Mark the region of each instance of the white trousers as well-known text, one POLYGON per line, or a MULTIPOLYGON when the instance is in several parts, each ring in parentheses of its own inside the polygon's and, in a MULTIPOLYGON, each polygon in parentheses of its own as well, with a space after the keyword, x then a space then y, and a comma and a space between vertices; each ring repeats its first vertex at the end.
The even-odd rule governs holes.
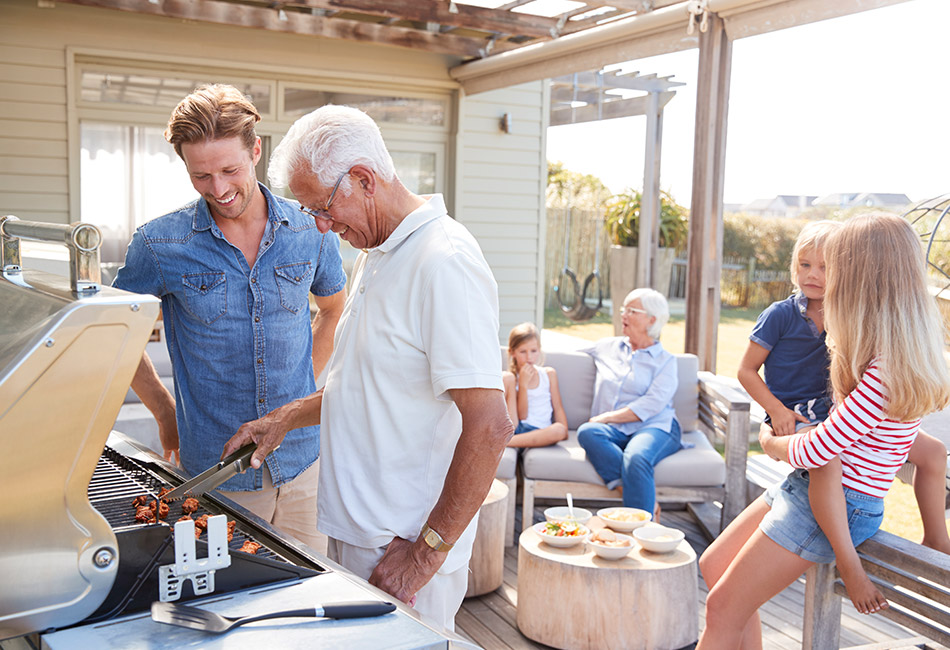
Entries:
MULTIPOLYGON (((455 632, 455 616, 465 596, 468 582, 468 561, 460 567, 449 573, 437 572, 428 583, 417 592, 414 608, 427 622, 455 632)), ((366 548, 351 545, 331 537, 328 541, 328 557, 367 581, 388 547, 366 548)))

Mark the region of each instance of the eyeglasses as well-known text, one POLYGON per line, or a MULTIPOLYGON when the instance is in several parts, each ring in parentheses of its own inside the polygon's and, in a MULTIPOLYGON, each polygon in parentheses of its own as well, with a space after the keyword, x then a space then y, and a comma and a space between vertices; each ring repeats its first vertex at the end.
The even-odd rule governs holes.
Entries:
POLYGON ((636 313, 648 315, 650 313, 645 310, 633 307, 625 307, 622 313, 624 315, 631 316, 636 313))
POLYGON ((299 210, 304 213, 309 215, 314 218, 318 218, 332 221, 333 217, 328 213, 337 191, 343 179, 347 174, 345 171, 338 179, 333 187, 330 195, 325 205, 322 209, 313 209, 300 205, 299 210))

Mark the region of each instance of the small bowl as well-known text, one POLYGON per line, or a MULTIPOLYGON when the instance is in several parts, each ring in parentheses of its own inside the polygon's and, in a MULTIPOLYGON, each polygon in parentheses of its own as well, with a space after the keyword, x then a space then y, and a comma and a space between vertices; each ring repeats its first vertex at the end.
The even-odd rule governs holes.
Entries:
POLYGON ((618 541, 626 542, 625 546, 609 546, 605 545, 601 542, 591 539, 592 536, 588 536, 587 543, 598 557, 608 560, 617 560, 627 556, 634 547, 634 538, 627 535, 616 533, 615 535, 618 541))
MULTIPOLYGON (((547 508, 544 512, 546 521, 553 522, 570 520, 569 513, 569 509, 565 506, 547 508)), ((593 513, 585 508, 573 507, 574 519, 577 523, 585 525, 589 522, 593 515, 593 513)))
POLYGON ((656 553, 665 553, 670 552, 676 549, 685 537, 684 532, 676 529, 668 528, 661 526, 651 526, 637 529, 632 533, 636 540, 644 549, 656 553))
POLYGON ((639 528, 649 522, 652 518, 652 514, 642 509, 626 507, 612 507, 599 510, 597 514, 607 527, 619 532, 623 532, 627 533, 639 528), (615 518, 619 515, 622 518, 615 518))
POLYGON ((561 522, 541 522, 533 526, 535 533, 546 543, 554 547, 565 548, 577 545, 586 539, 590 531, 586 526, 578 525, 579 534, 570 536, 559 536, 551 534, 547 531, 548 524, 556 524, 561 522))

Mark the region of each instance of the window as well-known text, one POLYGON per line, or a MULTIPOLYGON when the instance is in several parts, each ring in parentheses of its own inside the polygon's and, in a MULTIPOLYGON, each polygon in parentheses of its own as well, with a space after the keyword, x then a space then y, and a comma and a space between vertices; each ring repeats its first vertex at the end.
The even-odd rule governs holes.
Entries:
POLYGON ((80 126, 81 151, 80 166, 81 220, 95 224, 103 230, 103 243, 100 253, 103 264, 124 261, 125 250, 135 228, 152 218, 171 211, 198 196, 191 184, 183 163, 164 138, 162 129, 158 127, 100 124, 83 122, 80 126))
MULTIPOLYGON (((80 95, 83 102, 98 104, 128 104, 151 107, 172 109, 187 95, 200 85, 212 82, 213 76, 203 77, 196 75, 190 78, 178 78, 136 73, 108 72, 93 70, 82 70, 80 84, 80 95)), ((248 96, 262 115, 270 112, 271 87, 267 83, 256 83, 229 82, 248 96)))
POLYGON ((283 90, 284 104, 283 117, 294 120, 326 104, 347 105, 361 109, 378 122, 409 125, 434 126, 443 127, 446 122, 446 101, 435 99, 367 95, 348 92, 335 92, 288 87, 283 90))

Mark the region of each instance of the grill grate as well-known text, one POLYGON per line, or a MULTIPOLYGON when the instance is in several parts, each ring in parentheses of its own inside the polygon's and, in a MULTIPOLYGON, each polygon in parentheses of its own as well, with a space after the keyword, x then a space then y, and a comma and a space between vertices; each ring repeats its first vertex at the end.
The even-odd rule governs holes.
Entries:
MULTIPOLYGON (((106 446, 97 464, 87 492, 90 502, 106 519, 113 529, 148 526, 135 520, 135 509, 131 505, 134 498, 142 494, 150 494, 150 501, 155 498, 162 487, 172 487, 131 459, 106 446)), ((231 552, 239 550, 246 540, 262 543, 242 529, 240 519, 237 523, 232 540, 228 545, 231 552)), ((170 527, 184 514, 181 509, 184 499, 168 503, 169 513, 165 521, 170 527)), ((294 564, 286 558, 272 550, 266 545, 262 545, 255 555, 294 564)), ((228 514, 207 509, 205 501, 199 498, 199 509, 191 515, 194 519, 202 515, 228 514)))

